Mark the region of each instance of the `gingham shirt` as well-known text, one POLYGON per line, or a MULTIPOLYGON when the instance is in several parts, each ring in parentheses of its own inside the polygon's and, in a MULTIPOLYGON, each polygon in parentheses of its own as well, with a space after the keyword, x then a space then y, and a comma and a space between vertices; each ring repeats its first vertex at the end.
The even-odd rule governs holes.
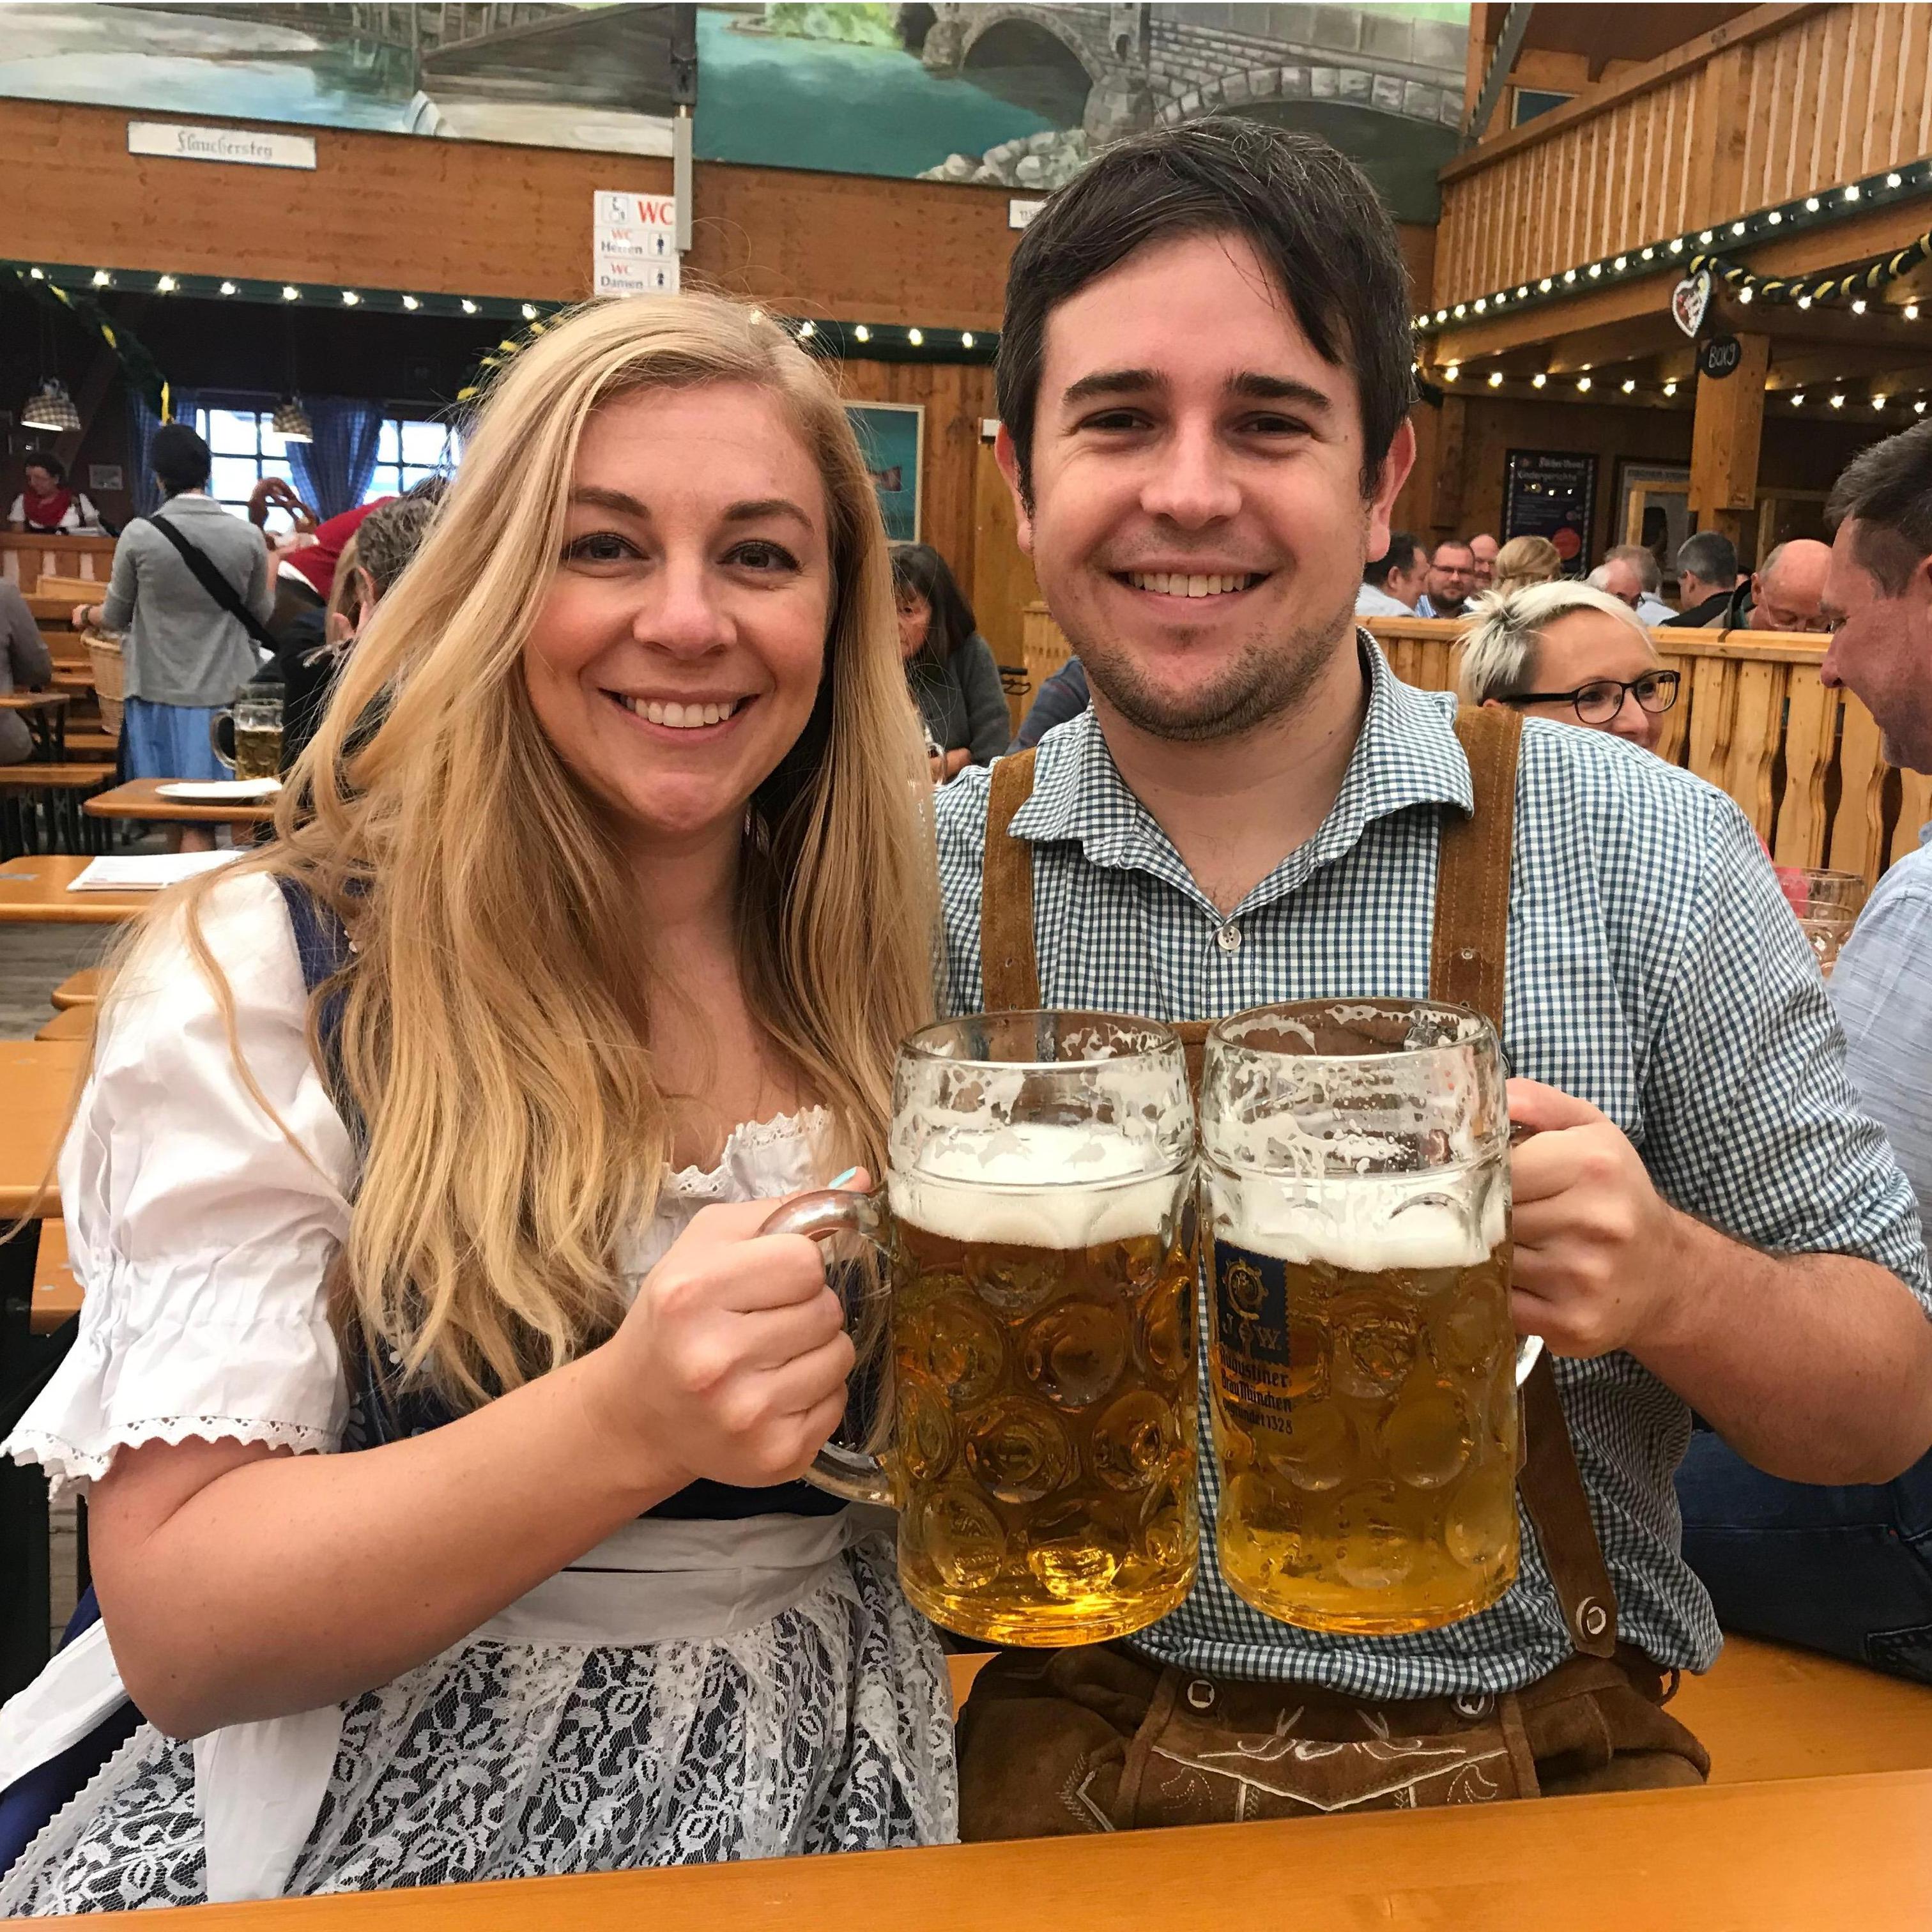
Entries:
MULTIPOLYGON (((1912 1197, 1880 1132, 1861 1113, 1844 1073, 1844 1041, 1810 951, 1747 820, 1723 793, 1610 735, 1531 718, 1522 735, 1509 926, 1504 1048, 1512 1070, 1592 1102, 1629 1136, 1666 1199, 1767 1250, 1834 1251, 1867 1257, 1900 1275, 1932 1313, 1932 1286, 1912 1197)), ((1454 698, 1402 686, 1366 636, 1360 640, 1372 687, 1365 723, 1334 805, 1319 830, 1223 916, 1119 776, 1090 711, 1049 733, 1038 749, 1034 792, 1011 828, 1034 844, 1036 934, 1044 1001, 1176 1019, 1212 1018, 1274 999, 1427 994, 1441 806, 1472 809, 1470 772, 1453 729, 1454 698)), ((1562 1663, 1573 1647, 1528 1522, 1518 1582, 1498 1605, 1459 1624, 1408 1636, 1365 1639, 1312 1634, 1262 1616, 1228 1589, 1212 1558, 1217 1494, 1202 1379, 1202 1570, 1187 1601, 1133 1641, 1157 1659, 1230 1676, 1306 1680, 1359 1696, 1387 1699, 1519 1688, 1562 1663)), ((1706 1591, 1682 1560, 1672 1476, 1689 1437, 1687 1405, 1627 1354, 1556 1364, 1558 1387, 1620 1607, 1619 1634, 1664 1665, 1704 1670, 1715 1659, 1720 1637, 1706 1591)), ((956 1011, 980 1006, 981 866, 990 772, 972 770, 940 792, 937 809, 950 1000, 956 1011)))

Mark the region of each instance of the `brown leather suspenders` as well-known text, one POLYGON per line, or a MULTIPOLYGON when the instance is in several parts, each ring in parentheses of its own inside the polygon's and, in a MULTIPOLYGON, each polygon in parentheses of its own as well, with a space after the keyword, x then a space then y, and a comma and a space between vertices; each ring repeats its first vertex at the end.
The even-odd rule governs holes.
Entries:
MULTIPOLYGON (((1440 835, 1430 982, 1432 998, 1483 1012, 1501 1033, 1504 994, 1508 902, 1521 717, 1512 710, 1463 709, 1454 726, 1471 768, 1474 808, 1467 819, 1448 818, 1440 835)), ((1608 1658, 1617 1648, 1616 1598, 1591 1517, 1548 1354, 1544 1354, 1526 1382, 1522 1394, 1526 1455, 1518 1483, 1576 1648, 1586 1654, 1608 1658)), ((1036 950, 1031 844, 1010 834, 1012 820, 1033 791, 1035 754, 1031 749, 994 764, 984 846, 981 934, 982 1003, 987 1010, 1033 1009, 1042 1005, 1036 950)), ((1183 1037, 1197 1086, 1207 1022, 1170 1020, 1183 1037)))

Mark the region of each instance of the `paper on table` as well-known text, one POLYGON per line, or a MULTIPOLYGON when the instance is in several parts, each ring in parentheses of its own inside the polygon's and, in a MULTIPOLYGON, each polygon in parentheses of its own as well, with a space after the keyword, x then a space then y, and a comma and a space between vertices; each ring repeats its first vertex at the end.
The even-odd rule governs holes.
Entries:
POLYGON ((212 851, 96 857, 68 884, 68 891, 128 891, 158 890, 232 862, 244 854, 232 849, 212 851))

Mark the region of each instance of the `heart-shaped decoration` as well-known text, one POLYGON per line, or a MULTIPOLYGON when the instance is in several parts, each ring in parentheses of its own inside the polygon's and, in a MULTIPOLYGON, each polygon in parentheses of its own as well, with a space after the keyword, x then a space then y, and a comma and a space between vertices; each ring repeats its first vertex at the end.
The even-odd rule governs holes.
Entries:
POLYGON ((1672 292, 1670 306, 1672 318, 1687 337, 1696 339, 1708 309, 1713 286, 1712 277, 1708 269, 1701 269, 1678 283, 1672 292))

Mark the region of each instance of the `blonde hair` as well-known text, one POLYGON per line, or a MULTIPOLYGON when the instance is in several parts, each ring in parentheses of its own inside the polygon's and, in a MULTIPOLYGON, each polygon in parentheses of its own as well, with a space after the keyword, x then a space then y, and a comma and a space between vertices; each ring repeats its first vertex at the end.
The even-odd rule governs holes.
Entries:
POLYGON ((1546 538, 1528 534, 1513 538, 1502 546, 1495 559, 1492 591, 1504 594, 1533 586, 1551 583, 1562 576, 1562 559, 1555 544, 1546 538))
POLYGON ((1617 618, 1642 639, 1654 658, 1654 645, 1648 632, 1628 605, 1606 592, 1567 578, 1504 593, 1489 592, 1474 606, 1477 622, 1463 636, 1456 686, 1462 704, 1478 706, 1490 699, 1515 697, 1535 688, 1535 652, 1544 632, 1561 617, 1588 609, 1617 618))
MULTIPOLYGON (((839 398, 820 369, 774 324, 722 298, 689 295, 591 304, 556 324, 510 361, 493 386, 455 481, 413 565, 374 610, 277 811, 278 843, 244 865, 293 878, 345 923, 356 956, 310 1004, 310 1046, 321 1065, 320 1005, 339 994, 339 1071, 367 1130, 349 1234, 334 1288, 335 1319, 399 1358, 401 1375, 465 1407, 572 1359, 613 1330, 626 1305, 615 1262, 621 1237, 649 1220, 672 1146, 672 1108, 655 1075, 649 1040, 677 1008, 639 964, 640 905, 607 812, 565 767, 540 729, 520 675, 520 657, 557 566, 578 439, 599 406, 636 391, 747 382, 779 399, 824 480, 832 581, 824 674, 811 723, 748 804, 740 881, 739 952, 746 1002, 769 1045, 832 1116, 836 1150, 881 1172, 896 1042, 931 1012, 937 926, 927 764, 906 699, 884 536, 872 484, 839 398)), ((191 916, 190 938, 229 1013, 228 995, 191 916)), ((213 881, 188 889, 190 916, 213 881)))

